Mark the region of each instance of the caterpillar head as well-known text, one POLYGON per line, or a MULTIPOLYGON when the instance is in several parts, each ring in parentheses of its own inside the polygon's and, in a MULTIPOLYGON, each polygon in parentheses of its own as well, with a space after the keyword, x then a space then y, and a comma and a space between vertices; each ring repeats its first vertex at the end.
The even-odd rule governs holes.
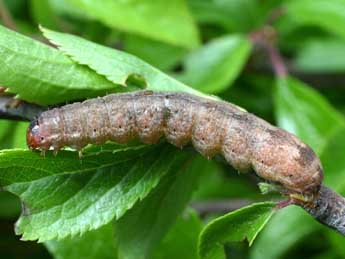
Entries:
POLYGON ((50 111, 41 114, 38 118, 33 120, 28 127, 26 136, 27 142, 28 147, 33 150, 36 149, 44 150, 55 149, 53 150, 59 149, 61 140, 61 134, 59 134, 59 128, 55 118, 50 113, 50 111))
POLYGON ((37 149, 44 148, 45 137, 40 127, 38 119, 34 119, 30 124, 27 130, 26 139, 27 137, 27 144, 30 149, 37 149))

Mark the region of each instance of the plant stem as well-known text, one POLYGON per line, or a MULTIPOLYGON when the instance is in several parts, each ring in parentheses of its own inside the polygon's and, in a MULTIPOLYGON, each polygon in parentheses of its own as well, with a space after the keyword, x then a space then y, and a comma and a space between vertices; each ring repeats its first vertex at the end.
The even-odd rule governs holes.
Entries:
POLYGON ((279 51, 273 44, 268 44, 266 47, 269 55, 272 66, 277 77, 286 77, 288 74, 287 68, 279 51))
POLYGON ((279 77, 285 77, 289 74, 288 73, 287 67, 281 54, 279 50, 276 46, 277 36, 277 34, 274 28, 270 26, 266 26, 261 29, 250 33, 249 38, 253 43, 259 47, 260 47, 265 50, 268 55, 272 67, 276 76, 279 77))

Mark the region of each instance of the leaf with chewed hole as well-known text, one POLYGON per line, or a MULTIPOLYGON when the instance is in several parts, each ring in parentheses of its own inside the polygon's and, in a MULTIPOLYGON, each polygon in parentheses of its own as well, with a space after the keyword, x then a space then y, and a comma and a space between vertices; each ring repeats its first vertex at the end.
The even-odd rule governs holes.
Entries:
POLYGON ((222 216, 211 221, 203 230, 200 235, 199 242, 199 252, 200 258, 204 259, 225 258, 224 249, 224 245, 231 242, 240 242, 247 241, 250 246, 258 234, 263 228, 274 213, 273 206, 274 208, 274 203, 268 202, 263 203, 259 203, 248 206, 222 216))
POLYGON ((187 152, 180 151, 169 145, 163 145, 159 147, 120 147, 112 151, 86 152, 82 160, 78 160, 75 152, 64 151, 55 158, 49 151, 45 158, 34 152, 21 150, 4 150, 0 152, 0 187, 20 197, 24 205, 22 214, 16 225, 16 233, 21 234, 23 240, 35 240, 44 241, 54 239, 60 239, 70 236, 74 236, 100 227, 108 223, 115 218, 119 218, 139 200, 144 198, 159 182, 162 177, 173 167, 180 165, 185 158, 189 156, 187 152))
POLYGON ((130 54, 113 49, 88 41, 76 36, 52 31, 45 28, 41 28, 45 37, 50 40, 53 44, 57 45, 60 50, 77 62, 81 64, 86 65, 101 75, 105 76, 109 80, 114 83, 122 85, 126 85, 126 82, 129 76, 135 75, 145 80, 146 89, 158 91, 182 91, 201 96, 205 96, 203 94, 189 87, 167 75, 155 68, 136 57, 130 54))

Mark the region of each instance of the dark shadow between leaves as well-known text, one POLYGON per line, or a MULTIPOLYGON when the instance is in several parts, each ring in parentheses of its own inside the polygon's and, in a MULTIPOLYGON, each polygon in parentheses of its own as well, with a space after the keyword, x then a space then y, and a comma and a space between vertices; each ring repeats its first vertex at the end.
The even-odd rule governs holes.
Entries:
POLYGON ((141 74, 131 73, 133 74, 129 74, 125 82, 125 85, 129 87, 133 87, 138 89, 143 89, 147 88, 148 85, 146 80, 144 76, 140 75, 141 74))

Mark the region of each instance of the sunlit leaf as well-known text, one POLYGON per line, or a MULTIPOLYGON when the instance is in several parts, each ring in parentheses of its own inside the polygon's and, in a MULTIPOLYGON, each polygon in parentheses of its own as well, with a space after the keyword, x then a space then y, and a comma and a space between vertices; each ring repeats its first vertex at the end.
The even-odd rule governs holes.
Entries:
POLYGON ((57 45, 60 49, 74 60, 81 64, 86 65, 101 75, 105 76, 108 80, 117 84, 126 85, 126 81, 132 76, 138 77, 143 81, 143 85, 146 89, 164 91, 164 90, 177 91, 183 91, 198 95, 201 95, 201 93, 185 85, 146 63, 134 56, 127 53, 99 45, 75 36, 67 34, 55 32, 45 29, 43 29, 44 35, 53 43, 57 45))
POLYGON ((17 94, 18 98, 35 103, 42 104, 51 104, 100 95, 104 95, 109 91, 113 91, 118 87, 101 76, 95 73, 90 69, 74 62, 59 51, 55 49, 0 26, 0 84, 7 87, 9 92, 17 94))
POLYGON ((326 40, 317 40, 309 42, 305 46, 298 50, 297 58, 294 60, 294 64, 298 70, 304 71, 310 73, 322 73, 341 72, 345 71, 345 62, 344 58, 345 54, 345 41, 336 40, 332 39, 326 40))
POLYGON ((330 1, 318 0, 293 0, 291 1, 287 1, 285 6, 286 10, 286 14, 292 18, 297 22, 302 25, 313 25, 318 26, 341 37, 341 38, 345 39, 345 27, 343 26, 345 22, 345 0, 334 0, 330 1))

